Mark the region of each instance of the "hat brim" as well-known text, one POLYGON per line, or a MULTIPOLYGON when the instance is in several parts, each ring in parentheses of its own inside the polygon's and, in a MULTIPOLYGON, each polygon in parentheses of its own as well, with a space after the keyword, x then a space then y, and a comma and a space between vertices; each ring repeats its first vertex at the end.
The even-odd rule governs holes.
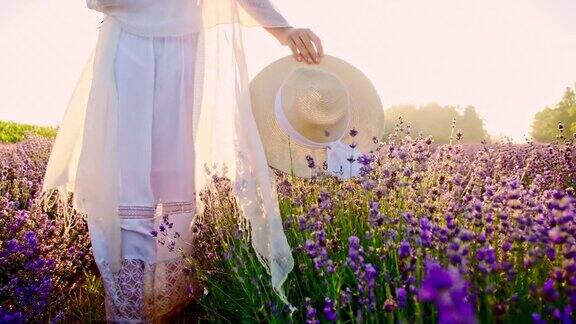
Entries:
POLYGON ((310 64, 303 62, 299 62, 292 56, 287 56, 272 63, 259 72, 250 83, 252 110, 265 151, 269 165, 275 169, 301 177, 310 178, 314 172, 309 166, 305 156, 309 155, 314 158, 316 166, 321 169, 323 163, 326 159, 326 150, 311 147, 289 140, 289 136, 281 129, 275 118, 274 106, 276 91, 281 85, 285 77, 293 70, 299 67, 304 67, 326 71, 339 77, 347 88, 351 99, 351 112, 352 116, 349 129, 357 129, 358 133, 354 138, 347 131, 341 141, 347 144, 355 143, 357 152, 367 153, 375 149, 377 145, 373 139, 382 139, 384 128, 384 114, 382 104, 377 92, 370 80, 359 70, 345 61, 330 55, 324 55, 319 64, 310 64))

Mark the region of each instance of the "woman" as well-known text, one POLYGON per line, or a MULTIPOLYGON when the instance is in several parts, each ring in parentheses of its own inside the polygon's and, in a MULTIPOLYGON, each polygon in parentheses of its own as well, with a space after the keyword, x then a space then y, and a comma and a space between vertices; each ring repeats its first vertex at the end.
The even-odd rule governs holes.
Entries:
POLYGON ((65 203, 69 193, 73 193, 73 208, 87 217, 94 256, 105 284, 107 320, 116 321, 156 321, 177 310, 186 300, 186 285, 182 271, 183 259, 171 250, 186 249, 191 238, 188 228, 194 216, 203 210, 197 193, 211 181, 204 168, 212 165, 227 166, 241 214, 250 221, 253 248, 271 276, 272 285, 282 299, 289 304, 282 289, 282 284, 293 267, 293 259, 282 228, 274 185, 251 112, 241 30, 242 26, 262 26, 282 44, 290 47, 295 59, 312 64, 319 62, 323 54, 320 39, 308 29, 292 28, 267 0, 87 0, 87 7, 105 13, 94 55, 86 67, 61 124, 47 167, 43 188, 45 203, 57 189, 60 202, 65 203), (168 244, 161 245, 154 232, 162 222, 171 224, 181 237, 170 237, 168 244))

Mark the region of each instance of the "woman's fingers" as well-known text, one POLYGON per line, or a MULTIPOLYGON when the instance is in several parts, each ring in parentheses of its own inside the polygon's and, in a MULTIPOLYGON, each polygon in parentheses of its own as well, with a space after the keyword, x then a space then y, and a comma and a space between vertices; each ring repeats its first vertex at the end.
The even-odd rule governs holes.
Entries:
POLYGON ((296 59, 297 61, 301 61, 302 59, 300 54, 298 50, 298 47, 292 39, 290 39, 288 43, 288 45, 290 48, 293 54, 295 60, 296 59))
POLYGON ((302 41, 297 34, 292 37, 292 41, 296 44, 299 54, 303 59, 307 61, 308 60, 307 53, 307 52, 304 45, 302 41))
POLYGON ((289 46, 295 59, 298 61, 304 60, 308 63, 319 63, 322 56, 324 56, 324 52, 322 44, 319 37, 307 28, 268 28, 279 41, 283 45, 289 46))
POLYGON ((312 63, 314 60, 314 55, 315 51, 308 37, 303 33, 297 33, 294 38, 294 40, 298 47, 298 49, 300 53, 308 63, 312 63))
POLYGON ((311 31, 309 30, 304 30, 306 31, 302 34, 300 36, 312 61, 308 62, 310 63, 315 62, 319 62, 319 55, 317 50, 313 44, 309 32, 311 31))
POLYGON ((309 36, 312 41, 313 42, 317 52, 320 57, 324 56, 324 52, 322 44, 320 39, 316 34, 311 31, 308 32, 309 36))

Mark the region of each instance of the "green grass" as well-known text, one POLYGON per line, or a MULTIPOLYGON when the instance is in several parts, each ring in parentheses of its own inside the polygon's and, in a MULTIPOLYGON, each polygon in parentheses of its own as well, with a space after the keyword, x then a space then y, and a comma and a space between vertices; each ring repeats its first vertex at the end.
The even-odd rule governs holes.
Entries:
POLYGON ((0 143, 14 143, 18 142, 22 140, 26 137, 27 133, 32 133, 41 136, 49 138, 55 138, 57 129, 55 127, 43 126, 38 126, 27 124, 22 124, 14 122, 0 120, 0 143))

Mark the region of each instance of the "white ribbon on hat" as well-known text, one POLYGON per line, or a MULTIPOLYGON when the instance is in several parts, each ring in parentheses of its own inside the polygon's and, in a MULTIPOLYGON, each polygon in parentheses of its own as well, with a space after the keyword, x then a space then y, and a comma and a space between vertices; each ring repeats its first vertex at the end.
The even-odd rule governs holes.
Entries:
MULTIPOLYGON (((346 179, 354 176, 358 176, 360 172, 360 163, 356 160, 362 153, 341 141, 346 133, 345 131, 338 139, 333 141, 324 143, 312 141, 297 131, 291 124, 287 118, 282 108, 282 87, 279 87, 276 93, 275 102, 275 116, 280 126, 289 137, 300 144, 314 148, 321 149, 326 148, 327 157, 326 161, 327 165, 327 171, 341 179, 346 179), (348 160, 352 158, 352 163, 348 160)), ((348 115, 347 125, 346 130, 350 123, 350 115, 348 115)))

